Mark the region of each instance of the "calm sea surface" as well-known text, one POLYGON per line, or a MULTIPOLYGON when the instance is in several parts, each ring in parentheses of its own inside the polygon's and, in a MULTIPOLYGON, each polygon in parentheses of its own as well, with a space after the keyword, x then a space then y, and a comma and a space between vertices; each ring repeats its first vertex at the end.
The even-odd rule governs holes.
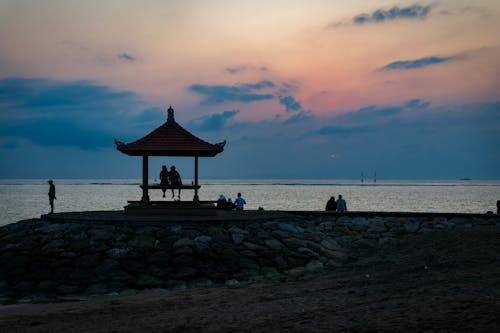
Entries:
MULTIPOLYGON (((323 210, 330 196, 342 194, 347 203, 349 211, 385 211, 485 213, 490 210, 496 212, 496 201, 500 199, 500 181, 426 181, 418 180, 366 182, 362 184, 358 181, 340 180, 204 180, 199 194, 201 200, 216 200, 221 193, 234 199, 239 191, 247 201, 246 209, 256 209, 261 206, 267 210, 323 210)), ((98 210, 121 210, 128 200, 139 200, 141 196, 140 181, 132 179, 55 179, 56 191, 55 212, 98 210)), ((1 179, 0 184, 0 226, 24 219, 37 217, 49 211, 48 196, 48 185, 46 180, 1 179)), ((162 200, 160 190, 150 190, 151 200, 162 200)), ((182 192, 182 200, 191 200, 194 192, 186 190, 182 192)))

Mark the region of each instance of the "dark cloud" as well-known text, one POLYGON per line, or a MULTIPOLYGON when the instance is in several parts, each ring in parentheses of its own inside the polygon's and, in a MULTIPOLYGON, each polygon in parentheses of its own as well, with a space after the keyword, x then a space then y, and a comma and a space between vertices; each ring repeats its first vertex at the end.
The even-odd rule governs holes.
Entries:
POLYGON ((296 100, 295 99, 293 96, 282 96, 284 97, 279 97, 279 100, 280 104, 284 105, 285 107, 286 112, 297 111, 301 109, 302 107, 300 102, 296 100))
POLYGON ((405 103, 405 107, 410 108, 417 108, 424 109, 429 107, 430 106, 430 102, 428 101, 423 101, 420 99, 413 99, 411 100, 410 100, 405 103))
POLYGON ((194 84, 188 87, 188 91, 202 95, 204 97, 203 104, 219 104, 227 101, 250 102, 273 99, 274 95, 270 93, 259 93, 259 91, 276 87, 273 82, 267 80, 263 80, 258 82, 230 86, 222 85, 210 85, 194 84))
POLYGON ((112 147, 113 141, 113 136, 105 131, 97 129, 85 127, 75 121, 68 119, 38 119, 36 120, 11 122, 9 125, 0 127, 0 137, 15 137, 25 139, 41 146, 71 146, 78 147, 82 149, 91 150, 106 147, 112 147))
POLYGON ((331 126, 330 125, 322 127, 318 130, 317 130, 315 134, 324 136, 335 135, 348 136, 353 134, 366 132, 370 131, 370 128, 366 127, 359 127, 337 126, 331 126))
POLYGON ((5 112, 12 112, 12 109, 20 109, 31 110, 31 113, 36 114, 40 112, 36 110, 46 109, 50 112, 57 112, 64 108, 66 112, 73 112, 93 110, 100 112, 104 111, 122 104, 136 105, 139 101, 138 97, 133 93, 126 91, 118 91, 106 86, 99 85, 89 81, 74 81, 68 82, 43 79, 17 78, 0 79, 0 105, 4 106, 0 111, 0 117, 5 112))
POLYGON ((137 59, 133 56, 127 53, 122 53, 118 55, 117 54, 118 59, 128 62, 135 62, 136 60, 137 59))
POLYGON ((432 65, 449 61, 453 59, 453 57, 445 57, 429 56, 431 57, 426 57, 413 60, 402 60, 393 62, 386 65, 379 69, 381 71, 404 70, 415 69, 424 67, 432 65))
POLYGON ((353 18, 352 23, 360 25, 370 23, 379 23, 383 22, 396 20, 401 19, 422 19, 428 16, 431 10, 431 6, 424 6, 417 4, 415 4, 410 6, 401 8, 397 6, 395 6, 387 10, 381 9, 376 10, 369 14, 364 13, 357 15, 353 18))
POLYGON ((224 68, 226 69, 224 70, 230 74, 235 75, 243 72, 252 71, 256 71, 267 72, 268 70, 269 69, 265 66, 260 66, 260 67, 249 65, 241 65, 237 66, 224 68))
POLYGON ((142 102, 133 92, 116 90, 110 87, 96 84, 88 81, 57 81, 45 79, 9 78, 0 80, 0 120, 0 139, 8 137, 27 140, 37 145, 46 146, 75 146, 86 149, 94 149, 108 146, 112 146, 113 133, 117 134, 128 133, 134 133, 139 130, 138 126, 153 118, 159 118, 162 113, 152 110, 147 110, 143 113, 133 114, 132 111, 142 106, 142 102))
POLYGON ((223 129, 228 123, 232 119, 241 111, 238 110, 228 110, 223 112, 209 115, 201 117, 188 123, 187 126, 190 128, 196 129, 202 131, 217 131, 223 129))
POLYGON ((283 122, 284 125, 290 125, 299 123, 303 123, 313 119, 313 116, 312 116, 310 111, 300 111, 296 114, 295 114, 283 122))

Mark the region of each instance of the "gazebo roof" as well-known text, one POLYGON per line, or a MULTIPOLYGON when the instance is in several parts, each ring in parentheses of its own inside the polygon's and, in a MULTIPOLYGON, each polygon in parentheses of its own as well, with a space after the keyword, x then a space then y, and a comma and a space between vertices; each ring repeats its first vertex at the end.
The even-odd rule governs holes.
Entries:
POLYGON ((211 144, 199 138, 192 134, 177 123, 174 118, 174 111, 171 106, 168 110, 168 118, 165 123, 145 136, 133 142, 126 144, 115 139, 116 147, 122 153, 133 156, 189 156, 212 157, 223 151, 225 143, 211 144))

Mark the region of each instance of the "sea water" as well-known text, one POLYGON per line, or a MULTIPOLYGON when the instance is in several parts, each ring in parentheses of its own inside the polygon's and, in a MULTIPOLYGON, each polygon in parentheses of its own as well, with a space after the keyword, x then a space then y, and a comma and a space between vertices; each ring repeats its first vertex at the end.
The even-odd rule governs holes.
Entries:
MULTIPOLYGON (((496 201, 500 199, 500 181, 428 181, 416 180, 366 181, 362 183, 358 180, 213 180, 202 180, 199 192, 200 200, 216 200, 221 193, 234 200, 239 191, 247 202, 246 209, 257 209, 261 207, 267 210, 304 210, 321 211, 330 197, 342 194, 350 211, 413 212, 437 212, 484 213, 488 211, 496 212, 496 201)), ((129 200, 140 200, 142 192, 139 186, 141 180, 133 179, 54 179, 56 189, 55 212, 102 210, 122 210, 129 200)), ((0 226, 24 219, 35 218, 49 212, 47 180, 37 180, 1 179, 0 184, 0 226)), ((150 190, 150 200, 172 200, 171 192, 167 190, 167 198, 163 199, 161 190, 150 190)), ((182 190, 181 195, 182 200, 193 200, 193 190, 182 190)), ((191 180, 185 180, 184 184, 191 184, 191 180)))

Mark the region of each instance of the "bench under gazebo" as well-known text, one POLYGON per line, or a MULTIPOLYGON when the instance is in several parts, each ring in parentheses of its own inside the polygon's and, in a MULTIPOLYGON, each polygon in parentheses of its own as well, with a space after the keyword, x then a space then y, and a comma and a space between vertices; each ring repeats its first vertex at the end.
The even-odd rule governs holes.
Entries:
POLYGON ((224 150, 225 141, 220 143, 214 144, 209 143, 197 137, 185 129, 175 121, 173 108, 169 107, 167 121, 162 125, 145 136, 133 142, 126 144, 115 139, 116 149, 121 152, 130 156, 142 156, 142 197, 140 201, 129 201, 130 205, 124 208, 138 207, 145 208, 149 206, 159 208, 158 205, 164 208, 169 205, 177 207, 186 205, 179 202, 172 204, 172 202, 164 201, 151 201, 149 195, 149 189, 182 189, 194 190, 194 195, 193 200, 189 206, 201 206, 203 203, 199 201, 198 191, 200 187, 198 179, 198 157, 213 157, 220 153, 224 150), (187 185, 174 185, 162 186, 158 184, 148 184, 148 161, 150 156, 190 157, 194 157, 194 179, 193 184, 187 185))

